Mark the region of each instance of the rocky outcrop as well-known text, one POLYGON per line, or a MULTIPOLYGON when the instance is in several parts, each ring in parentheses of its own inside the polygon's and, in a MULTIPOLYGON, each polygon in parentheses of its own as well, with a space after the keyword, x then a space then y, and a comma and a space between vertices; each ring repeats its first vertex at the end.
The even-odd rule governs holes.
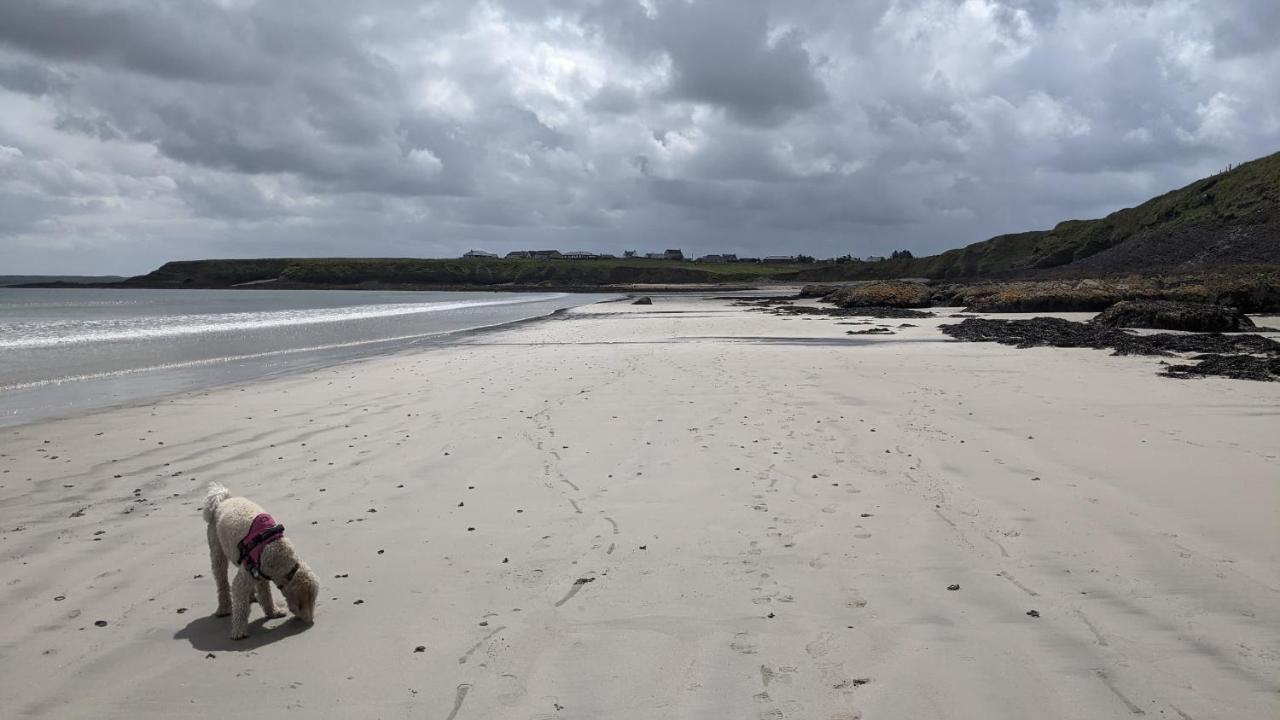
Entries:
POLYGON ((1061 279, 1012 281, 946 285, 934 289, 934 305, 963 306, 974 312, 1100 312, 1121 301, 1156 300, 1232 306, 1247 314, 1280 311, 1280 271, 1272 269, 1254 269, 1227 273, 1208 273, 1201 275, 1147 276, 1129 276, 1074 280, 1061 279))
POLYGON ((1194 354, 1188 359, 1196 363, 1167 366, 1163 374, 1180 378, 1212 376, 1240 379, 1271 381, 1280 380, 1280 343, 1257 334, 1178 334, 1166 333, 1142 335, 1092 323, 1074 322, 1059 318, 1038 317, 1015 320, 968 318, 957 324, 940 325, 942 332, 956 339, 973 342, 995 342, 1020 348, 1053 347, 1111 349, 1115 355, 1142 355, 1171 356, 1177 354, 1194 354))
POLYGON ((839 290, 840 286, 830 285, 818 285, 807 285, 803 286, 798 296, 800 298, 823 298, 839 290))
POLYGON ((652 305, 653 303, 652 299, 647 296, 643 296, 638 298, 631 303, 633 305, 652 305))
POLYGON ((1256 327, 1253 322, 1236 308, 1218 305, 1167 301, 1123 301, 1110 306, 1090 322, 1107 327, 1175 330, 1199 332, 1235 332, 1256 327))
POLYGON ((831 302, 841 308, 870 307, 919 308, 929 307, 931 303, 931 291, 929 287, 921 283, 902 281, 882 281, 862 285, 842 288, 824 298, 826 302, 831 302))

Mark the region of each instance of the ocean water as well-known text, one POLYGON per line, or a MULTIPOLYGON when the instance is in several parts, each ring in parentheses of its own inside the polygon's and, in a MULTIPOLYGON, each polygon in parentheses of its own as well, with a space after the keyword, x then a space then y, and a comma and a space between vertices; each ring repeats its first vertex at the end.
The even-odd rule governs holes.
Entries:
POLYGON ((143 402, 181 392, 315 368, 352 359, 414 347, 461 341, 469 332, 548 315, 556 310, 601 300, 610 296, 555 293, 403 292, 223 290, 121 290, 0 288, 0 426, 77 414, 116 405, 143 402))

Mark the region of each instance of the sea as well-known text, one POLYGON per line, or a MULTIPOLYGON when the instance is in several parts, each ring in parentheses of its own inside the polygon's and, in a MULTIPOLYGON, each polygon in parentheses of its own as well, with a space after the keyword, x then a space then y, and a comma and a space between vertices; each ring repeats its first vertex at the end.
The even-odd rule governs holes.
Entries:
POLYGON ((617 297, 594 294, 289 290, 141 290, 0 288, 0 427, 81 414, 120 405, 144 403, 175 394, 314 369, 369 356, 467 341, 474 334, 549 315, 555 311, 617 297))

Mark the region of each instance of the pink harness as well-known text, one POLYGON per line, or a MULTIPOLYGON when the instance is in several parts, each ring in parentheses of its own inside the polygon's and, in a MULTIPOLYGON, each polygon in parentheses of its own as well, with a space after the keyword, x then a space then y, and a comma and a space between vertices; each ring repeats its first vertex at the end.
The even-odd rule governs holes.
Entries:
POLYGON ((239 543, 240 556, 237 563, 245 568, 254 577, 260 579, 264 578, 259 568, 261 555, 266 546, 282 537, 284 530, 283 525, 277 524, 270 514, 262 513, 255 517, 246 535, 239 543))

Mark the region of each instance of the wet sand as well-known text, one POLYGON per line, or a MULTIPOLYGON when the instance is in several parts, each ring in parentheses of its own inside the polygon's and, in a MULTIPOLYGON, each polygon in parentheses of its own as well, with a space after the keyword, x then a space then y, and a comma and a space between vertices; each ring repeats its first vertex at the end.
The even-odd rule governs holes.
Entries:
POLYGON ((154 404, 4 430, 0 444, 0 704, 8 717, 161 718, 276 712, 351 718, 937 718, 1275 717, 1280 709, 1280 383, 1161 378, 1158 358, 1114 357, 1095 350, 1018 349, 947 341, 935 328, 947 318, 882 321, 894 334, 851 337, 833 318, 771 316, 712 300, 657 298, 653 307, 605 303, 447 347, 399 354, 269 381, 174 397, 154 404), (324 582, 314 627, 254 615, 249 640, 229 641, 227 619, 210 617, 216 601, 198 507, 210 479, 254 499, 274 514, 324 582))

